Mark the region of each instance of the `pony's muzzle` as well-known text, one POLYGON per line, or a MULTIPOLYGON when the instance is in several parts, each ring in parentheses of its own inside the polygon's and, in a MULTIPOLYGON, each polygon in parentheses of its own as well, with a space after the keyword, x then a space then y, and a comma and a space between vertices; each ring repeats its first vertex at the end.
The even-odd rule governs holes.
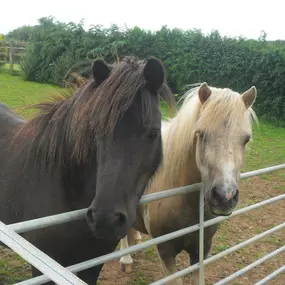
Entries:
POLYGON ((230 215, 237 204, 238 203, 239 191, 238 187, 235 183, 232 187, 227 187, 219 186, 217 185, 212 187, 210 191, 210 197, 209 202, 210 208, 213 214, 217 215, 226 216, 230 215))
POLYGON ((86 219, 89 226, 93 233, 96 237, 108 240, 115 240, 123 238, 127 234, 128 226, 128 218, 126 213, 118 211, 119 212, 95 212, 93 208, 88 208, 86 215, 86 219))

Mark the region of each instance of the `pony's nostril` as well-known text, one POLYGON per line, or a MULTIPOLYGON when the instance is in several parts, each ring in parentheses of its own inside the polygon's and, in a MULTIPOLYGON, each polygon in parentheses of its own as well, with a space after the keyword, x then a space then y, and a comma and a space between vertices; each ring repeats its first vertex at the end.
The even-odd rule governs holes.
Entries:
POLYGON ((125 214, 121 212, 117 213, 115 215, 115 223, 119 226, 124 226, 127 222, 127 218, 126 214, 125 214))
POLYGON ((211 193, 212 191, 212 196, 213 200, 220 201, 221 200, 221 196, 218 191, 218 188, 217 187, 213 187, 211 193))
POLYGON ((232 199, 234 200, 232 201, 238 201, 239 194, 239 190, 237 189, 235 192, 235 193, 232 199))

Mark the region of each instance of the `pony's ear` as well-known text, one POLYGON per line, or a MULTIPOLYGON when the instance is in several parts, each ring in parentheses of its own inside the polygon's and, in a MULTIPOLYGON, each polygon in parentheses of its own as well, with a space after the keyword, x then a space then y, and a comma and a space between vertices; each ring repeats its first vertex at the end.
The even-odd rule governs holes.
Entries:
POLYGON ((201 103, 204 104, 210 96, 212 93, 212 92, 207 83, 205 82, 201 84, 198 92, 198 95, 201 103))
POLYGON ((255 86, 252 86, 252 87, 244 92, 241 96, 246 108, 247 108, 251 107, 254 103, 256 99, 257 95, 257 91, 255 86))
POLYGON ((147 87, 151 90, 155 92, 160 88, 164 81, 165 75, 165 70, 163 65, 160 60, 154 57, 152 57, 148 59, 146 63, 143 71, 143 75, 147 83, 147 87))
POLYGON ((92 74, 94 79, 98 85, 102 83, 109 75, 111 71, 111 69, 106 62, 102 59, 98 59, 94 61, 92 65, 92 74))

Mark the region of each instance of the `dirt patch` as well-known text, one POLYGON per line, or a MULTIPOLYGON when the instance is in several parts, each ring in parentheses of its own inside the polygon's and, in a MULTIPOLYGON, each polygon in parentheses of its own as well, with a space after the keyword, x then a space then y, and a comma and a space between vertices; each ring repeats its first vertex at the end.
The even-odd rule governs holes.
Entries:
MULTIPOLYGON (((284 221, 285 213, 285 202, 283 200, 269 205, 223 222, 220 228, 214 238, 211 255, 216 254, 226 249, 277 225, 284 221)), ((104 265, 100 278, 100 285, 145 285, 164 277, 161 266, 154 247, 132 255, 134 261, 133 270, 130 274, 121 272, 119 261, 114 261, 104 265)), ((236 252, 227 256, 205 268, 206 284, 210 285, 244 267, 272 251, 285 244, 285 231, 282 230, 236 252)), ((285 193, 285 179, 276 174, 273 174, 262 177, 256 177, 242 182, 239 208, 285 193)), ((1 263, 0 264, 0 284, 13 284, 21 279, 26 279, 30 277, 30 273, 27 264, 22 261, 17 255, 6 249, 0 248, 1 263)), ((251 270, 246 274, 229 283, 232 285, 251 285, 285 264, 285 254, 283 253, 263 264, 251 270)), ((179 270, 189 266, 187 254, 183 252, 177 258, 177 266, 179 270)), ((271 285, 285 285, 285 274, 281 274, 267 284, 271 285)), ((185 284, 191 284, 189 275, 185 279, 185 284)), ((146 235, 143 239, 147 239, 146 235)))

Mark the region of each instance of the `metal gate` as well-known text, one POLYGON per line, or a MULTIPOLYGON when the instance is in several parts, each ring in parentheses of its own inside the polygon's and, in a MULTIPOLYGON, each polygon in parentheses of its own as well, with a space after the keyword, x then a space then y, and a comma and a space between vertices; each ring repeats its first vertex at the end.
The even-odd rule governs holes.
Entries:
MULTIPOLYGON (((167 198, 171 196, 180 195, 196 191, 200 191, 200 213, 199 224, 193 225, 165 235, 149 240, 137 245, 73 265, 66 268, 63 267, 23 238, 18 234, 25 232, 84 218, 86 209, 46 217, 23 222, 9 225, 0 222, 0 240, 31 264, 39 269, 44 275, 21 282, 17 283, 19 285, 36 285, 44 283, 51 280, 61 285, 70 284, 80 285, 85 283, 72 273, 74 273, 102 264, 121 257, 176 238, 199 230, 199 254, 200 258, 198 263, 150 284, 153 285, 165 284, 167 282, 186 275, 196 270, 199 270, 199 284, 203 284, 204 278, 204 266, 255 242, 266 236, 276 232, 285 228, 285 222, 217 254, 206 259, 203 258, 204 254, 203 239, 204 241, 204 228, 261 207, 281 200, 285 200, 285 194, 280 195, 240 209, 233 212, 231 216, 227 217, 218 217, 204 222, 204 191, 201 191, 202 183, 199 183, 152 194, 145 195, 140 199, 140 204, 148 203, 157 200, 167 198)), ((222 285, 227 284, 236 278, 244 274, 250 270, 280 253, 285 252, 285 244, 279 248, 240 270, 214 284, 215 285, 222 285)), ((241 174, 241 179, 244 179, 269 173, 280 170, 285 169, 285 163, 278 165, 241 174)), ((254 284, 259 285, 265 284, 279 274, 285 271, 285 265, 254 284)))

